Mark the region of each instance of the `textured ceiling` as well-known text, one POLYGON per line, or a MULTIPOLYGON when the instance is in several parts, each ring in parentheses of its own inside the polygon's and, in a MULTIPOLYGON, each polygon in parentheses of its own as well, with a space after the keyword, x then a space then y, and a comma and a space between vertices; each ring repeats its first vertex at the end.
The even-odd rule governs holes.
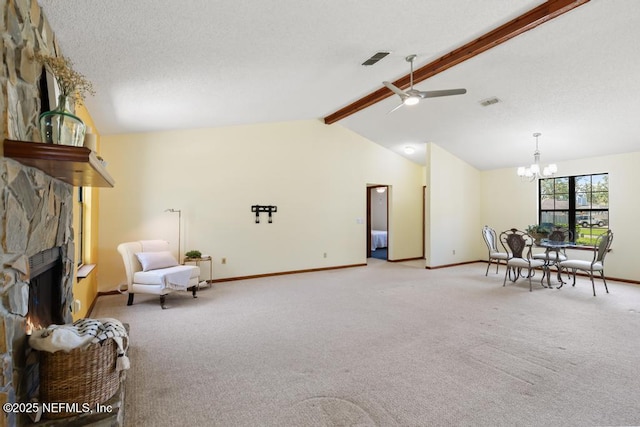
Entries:
MULTIPOLYGON (((416 69, 535 7, 544 1, 486 0, 449 0, 355 1, 331 0, 304 2, 296 0, 257 1, 167 0, 39 0, 64 52, 93 83, 98 93, 86 101, 98 129, 103 135, 322 118, 381 87, 383 79, 392 81, 409 73, 406 55, 417 54, 416 69), (381 49, 392 53, 372 67, 359 64, 381 49)), ((535 144, 533 132, 541 132, 542 163, 633 151, 640 149, 640 48, 640 1, 618 0, 592 1, 415 86, 422 91, 466 87, 467 95, 423 100, 419 105, 388 113, 400 100, 394 96, 336 123, 423 165, 425 142, 433 142, 480 169, 510 167, 531 162, 535 144), (483 108, 478 101, 495 96, 502 102, 483 108), (412 156, 401 152, 409 144, 417 149, 412 156)))

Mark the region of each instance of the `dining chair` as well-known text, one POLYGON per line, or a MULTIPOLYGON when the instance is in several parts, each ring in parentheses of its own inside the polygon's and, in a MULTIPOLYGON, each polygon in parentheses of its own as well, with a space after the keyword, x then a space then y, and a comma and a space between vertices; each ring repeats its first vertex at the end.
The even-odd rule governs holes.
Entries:
POLYGON ((497 247, 497 236, 495 230, 489 226, 485 225, 482 230, 483 238, 487 246, 489 255, 488 256, 489 259, 485 276, 487 276, 492 260, 496 260, 496 273, 497 275, 501 259, 505 261, 509 258, 509 254, 505 252, 500 252, 497 247))
POLYGON ((512 271, 511 281, 516 282, 519 277, 528 278, 530 291, 532 291, 532 284, 531 277, 535 274, 534 269, 541 268, 545 265, 545 261, 540 259, 534 259, 532 255, 532 248, 534 241, 533 237, 525 232, 514 228, 500 233, 500 240, 506 252, 511 255, 506 261, 507 266, 503 283, 503 286, 506 286, 507 275, 512 271), (527 275, 522 277, 521 272, 526 269, 527 275))
POLYGON ((606 292, 609 293, 604 273, 604 264, 605 258, 611 246, 613 238, 613 233, 610 229, 606 233, 598 236, 594 247, 593 259, 590 261, 586 260, 568 259, 559 263, 559 269, 565 269, 572 270, 573 276, 573 282, 572 286, 575 286, 576 272, 578 270, 584 271, 588 273, 592 284, 593 295, 596 296, 594 277, 593 278, 595 272, 599 272, 603 281, 606 292))

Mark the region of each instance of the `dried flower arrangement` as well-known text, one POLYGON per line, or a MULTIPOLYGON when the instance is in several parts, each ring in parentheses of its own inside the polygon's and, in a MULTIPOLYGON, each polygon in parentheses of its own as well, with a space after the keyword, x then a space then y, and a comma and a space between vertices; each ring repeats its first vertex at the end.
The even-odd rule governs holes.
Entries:
POLYGON ((71 97, 76 101, 80 103, 84 101, 86 94, 95 95, 92 83, 86 79, 86 77, 73 69, 73 65, 70 59, 62 55, 55 57, 36 53, 33 58, 44 66, 55 78, 60 91, 60 95, 67 97, 71 97))

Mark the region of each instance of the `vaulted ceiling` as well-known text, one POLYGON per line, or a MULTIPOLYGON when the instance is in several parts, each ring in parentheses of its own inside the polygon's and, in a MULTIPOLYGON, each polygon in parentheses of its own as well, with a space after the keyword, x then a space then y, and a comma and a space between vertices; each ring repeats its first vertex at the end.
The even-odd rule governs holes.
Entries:
MULTIPOLYGON (((39 0, 64 52, 93 83, 98 93, 86 101, 100 134, 110 134, 224 126, 281 121, 331 118, 337 111, 384 87, 381 82, 401 79, 410 72, 405 56, 416 53, 415 68, 421 68, 545 3, 571 5, 574 1, 454 0, 351 1, 337 0, 302 2, 293 0, 228 2, 207 0, 172 1, 168 0, 39 0), (379 50, 391 53, 371 67, 360 65, 379 50)), ((530 164, 535 146, 532 134, 538 131, 543 163, 634 151, 640 149, 640 48, 640 2, 627 0, 592 0, 414 85, 419 90, 466 88, 466 95, 427 99, 412 107, 405 106, 389 114, 401 101, 395 94, 327 126, 343 126, 422 165, 425 159, 425 143, 433 142, 481 170, 530 164), (481 101, 495 97, 500 102, 482 107, 481 101), (407 145, 415 148, 413 155, 402 152, 407 145)))

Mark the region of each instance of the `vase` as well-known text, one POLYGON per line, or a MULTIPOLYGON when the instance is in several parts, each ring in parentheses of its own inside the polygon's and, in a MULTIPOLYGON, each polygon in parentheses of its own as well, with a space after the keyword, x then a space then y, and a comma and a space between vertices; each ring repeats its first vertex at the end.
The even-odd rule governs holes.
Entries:
POLYGON ((529 232, 530 236, 535 240, 535 243, 540 243, 541 241, 542 240, 547 238, 549 234, 545 233, 535 232, 529 232))
POLYGON ((58 98, 58 104, 56 108, 50 111, 41 114, 39 118, 39 126, 42 142, 62 145, 79 146, 83 145, 86 128, 81 119, 71 113, 69 106, 69 100, 67 96, 61 95, 58 98))

